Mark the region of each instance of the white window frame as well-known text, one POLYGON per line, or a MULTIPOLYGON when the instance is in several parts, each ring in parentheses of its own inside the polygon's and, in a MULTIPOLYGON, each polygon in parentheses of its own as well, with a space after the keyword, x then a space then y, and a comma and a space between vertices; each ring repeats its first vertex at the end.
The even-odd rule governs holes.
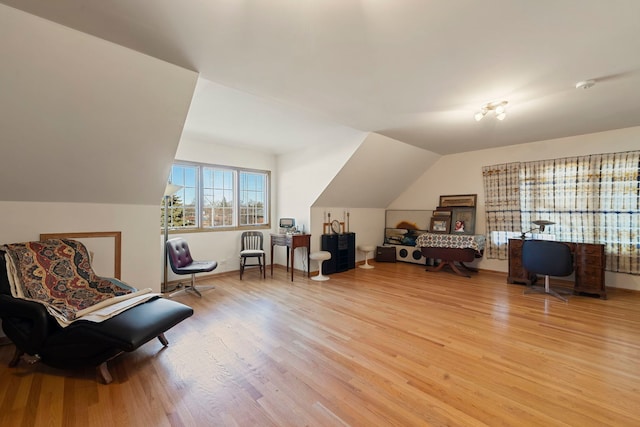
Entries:
MULTIPOLYGON (((182 187, 169 199, 168 216, 170 230, 189 231, 208 231, 242 229, 270 228, 270 171, 191 162, 173 162, 168 182, 182 187), (231 215, 221 215, 211 203, 221 202, 223 196, 225 200, 232 198, 227 208, 231 210, 231 215), (174 216, 191 218, 193 222, 186 225, 177 225, 172 223, 174 216), (188 180, 188 172, 182 172, 181 176, 174 176, 177 168, 181 168, 185 171, 194 171, 195 179, 188 180), (241 206, 241 200, 248 195, 252 196, 253 206, 247 207, 241 206), (186 198, 189 203, 190 208, 187 212, 181 205, 173 206, 173 202, 185 203, 186 198), (249 181, 259 184, 259 189, 245 187, 249 181), (253 217, 252 224, 243 224, 241 214, 247 219, 253 217), (221 224, 215 225, 216 217, 222 220, 221 224)), ((164 226, 164 217, 162 215, 161 226, 164 226)))

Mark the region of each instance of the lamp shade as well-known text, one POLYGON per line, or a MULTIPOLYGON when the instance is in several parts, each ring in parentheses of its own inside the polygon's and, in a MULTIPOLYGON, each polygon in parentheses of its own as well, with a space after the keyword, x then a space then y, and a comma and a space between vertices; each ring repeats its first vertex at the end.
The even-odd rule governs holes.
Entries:
POLYGON ((182 188, 182 186, 177 185, 169 183, 168 183, 165 189, 164 193, 164 197, 173 195, 174 194, 182 188))
POLYGON ((538 226, 541 232, 543 232, 544 231, 546 226, 555 224, 554 222, 546 220, 536 220, 532 222, 532 223, 538 226))

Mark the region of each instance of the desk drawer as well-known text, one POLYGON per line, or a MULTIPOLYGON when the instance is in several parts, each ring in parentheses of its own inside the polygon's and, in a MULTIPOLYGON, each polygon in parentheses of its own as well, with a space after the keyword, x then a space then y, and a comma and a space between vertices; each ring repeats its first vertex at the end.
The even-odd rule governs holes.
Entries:
POLYGON ((575 291, 588 293, 597 294, 606 299, 606 287, 604 281, 604 272, 605 264, 604 245, 596 244, 588 244, 578 243, 574 252, 575 260, 575 291))

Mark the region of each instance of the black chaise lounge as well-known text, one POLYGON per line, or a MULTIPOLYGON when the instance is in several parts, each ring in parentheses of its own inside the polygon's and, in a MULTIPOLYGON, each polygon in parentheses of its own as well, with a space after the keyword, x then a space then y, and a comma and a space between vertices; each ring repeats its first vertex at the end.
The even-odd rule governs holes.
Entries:
POLYGON ((15 354, 8 366, 17 366, 23 355, 27 354, 50 366, 64 369, 91 366, 97 367, 98 374, 107 385, 112 379, 107 366, 107 362, 124 352, 132 352, 155 337, 165 346, 169 345, 163 333, 193 314, 192 308, 178 302, 155 296, 145 302, 128 309, 102 322, 97 323, 85 320, 77 320, 63 328, 41 303, 13 297, 7 273, 4 252, 0 252, 0 316, 5 334, 16 346, 15 354))

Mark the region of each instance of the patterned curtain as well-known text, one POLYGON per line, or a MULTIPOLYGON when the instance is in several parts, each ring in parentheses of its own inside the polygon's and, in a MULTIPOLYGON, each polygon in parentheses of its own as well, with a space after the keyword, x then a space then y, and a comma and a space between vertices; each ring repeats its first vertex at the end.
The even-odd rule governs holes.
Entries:
POLYGON ((640 151, 631 152, 603 154, 523 163, 520 173, 520 183, 523 224, 528 224, 537 219, 544 219, 556 222, 550 229, 556 240, 605 244, 606 270, 625 273, 640 274, 640 151))
POLYGON ((485 246, 485 257, 492 259, 508 259, 508 239, 520 235, 521 227, 520 186, 520 163, 503 164, 483 167, 482 171, 483 175, 487 226, 487 242, 485 246))
POLYGON ((512 163, 483 167, 487 224, 487 243, 484 254, 487 258, 508 259, 507 246, 508 239, 519 235, 521 230, 531 229, 533 220, 545 219, 556 223, 548 228, 556 240, 605 244, 606 270, 640 275, 640 151, 628 152, 603 154, 521 163, 512 163))

